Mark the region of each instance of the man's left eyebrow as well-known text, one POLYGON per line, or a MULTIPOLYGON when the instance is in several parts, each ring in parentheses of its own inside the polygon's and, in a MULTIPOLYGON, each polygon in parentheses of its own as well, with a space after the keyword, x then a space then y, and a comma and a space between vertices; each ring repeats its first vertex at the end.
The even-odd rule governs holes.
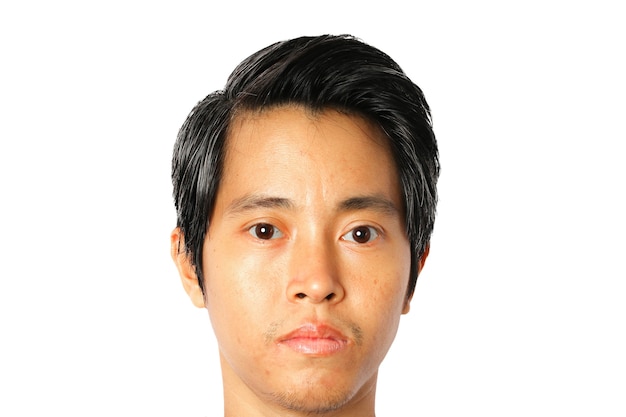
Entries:
POLYGON ((369 196, 358 196, 347 199, 341 202, 339 206, 339 211, 347 211, 370 210, 382 213, 388 215, 397 215, 400 211, 396 205, 390 200, 382 196, 376 195, 369 196))

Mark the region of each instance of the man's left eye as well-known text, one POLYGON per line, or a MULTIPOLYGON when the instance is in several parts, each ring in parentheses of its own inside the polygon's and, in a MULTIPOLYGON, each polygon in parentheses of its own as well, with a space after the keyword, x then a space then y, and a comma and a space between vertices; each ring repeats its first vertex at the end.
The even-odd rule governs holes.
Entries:
POLYGON ((377 238, 379 235, 378 231, 374 227, 368 226, 358 226, 342 236, 341 239, 361 244, 368 243, 377 238))

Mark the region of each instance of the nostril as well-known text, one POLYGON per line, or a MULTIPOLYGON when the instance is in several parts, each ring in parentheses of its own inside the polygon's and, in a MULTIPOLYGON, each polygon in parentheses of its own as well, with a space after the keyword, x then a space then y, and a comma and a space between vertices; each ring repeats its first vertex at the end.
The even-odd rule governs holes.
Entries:
MULTIPOLYGON (((331 300, 335 297, 336 294, 335 293, 331 293, 324 297, 324 300, 330 301, 331 300)), ((303 299, 307 297, 307 294, 300 292, 301 293, 297 293, 296 296, 299 299, 303 299)))

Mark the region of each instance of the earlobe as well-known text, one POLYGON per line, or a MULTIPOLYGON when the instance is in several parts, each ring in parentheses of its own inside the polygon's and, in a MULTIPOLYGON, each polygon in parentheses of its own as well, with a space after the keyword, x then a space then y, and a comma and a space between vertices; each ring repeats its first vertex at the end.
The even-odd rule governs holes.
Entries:
POLYGON ((402 314, 404 315, 409 313, 410 309, 410 305, 412 298, 412 296, 405 300, 405 303, 402 310, 402 314))
POLYGON ((191 262, 187 253, 185 250, 184 237, 181 230, 177 227, 171 232, 171 256, 177 268, 184 288, 195 307, 204 308, 205 306, 203 293, 200 287, 194 266, 191 262))

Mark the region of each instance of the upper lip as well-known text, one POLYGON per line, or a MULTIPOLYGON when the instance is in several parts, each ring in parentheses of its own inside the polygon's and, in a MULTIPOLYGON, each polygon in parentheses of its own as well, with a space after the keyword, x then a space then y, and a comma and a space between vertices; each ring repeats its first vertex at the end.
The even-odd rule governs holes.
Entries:
POLYGON ((336 340, 347 341, 347 337, 342 332, 327 324, 323 324, 305 323, 294 330, 280 337, 279 342, 287 341, 287 340, 299 338, 316 339, 332 339, 336 340))

